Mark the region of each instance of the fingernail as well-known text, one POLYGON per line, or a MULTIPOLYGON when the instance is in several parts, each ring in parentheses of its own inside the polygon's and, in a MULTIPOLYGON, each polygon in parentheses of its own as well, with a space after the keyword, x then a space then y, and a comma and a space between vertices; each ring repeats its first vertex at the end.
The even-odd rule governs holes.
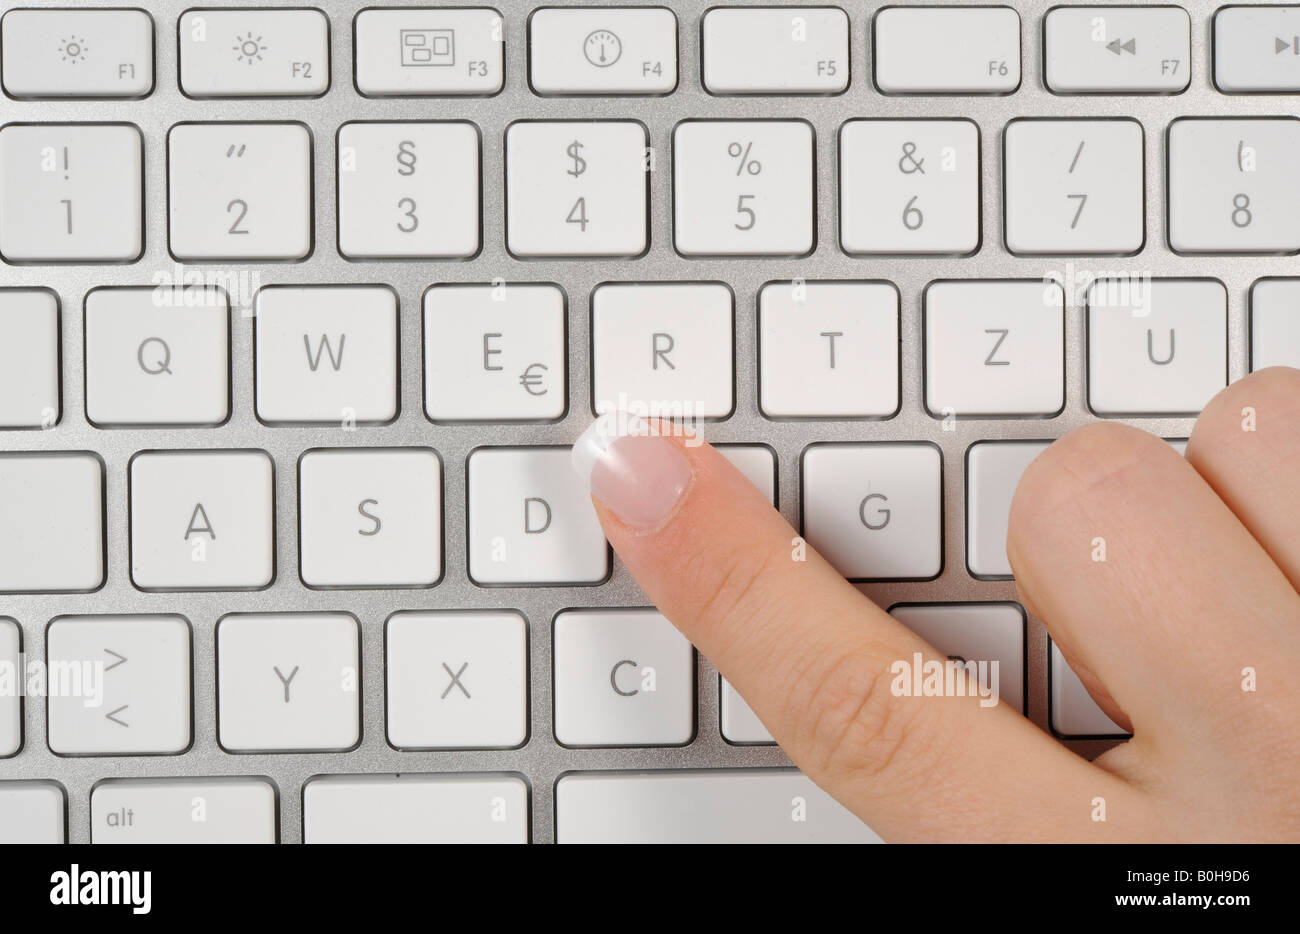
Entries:
POLYGON ((675 443, 653 433, 650 425, 640 417, 624 412, 609 412, 599 417, 580 437, 572 449, 572 464, 579 477, 593 496, 629 526, 645 530, 659 527, 672 515, 690 487, 693 477, 689 461, 675 443))

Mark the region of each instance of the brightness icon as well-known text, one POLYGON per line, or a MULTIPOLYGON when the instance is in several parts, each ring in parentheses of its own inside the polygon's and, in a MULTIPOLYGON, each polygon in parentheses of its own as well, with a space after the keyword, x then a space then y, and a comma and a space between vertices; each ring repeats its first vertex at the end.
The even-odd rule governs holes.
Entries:
POLYGON ((236 36, 236 43, 232 48, 235 53, 236 61, 243 61, 250 65, 257 61, 262 61, 262 53, 266 51, 266 47, 262 43, 262 36, 254 36, 251 31, 244 36, 236 36))
POLYGON ((65 62, 69 62, 74 65, 84 59, 88 50, 83 37, 69 36, 62 41, 59 47, 59 52, 65 62))

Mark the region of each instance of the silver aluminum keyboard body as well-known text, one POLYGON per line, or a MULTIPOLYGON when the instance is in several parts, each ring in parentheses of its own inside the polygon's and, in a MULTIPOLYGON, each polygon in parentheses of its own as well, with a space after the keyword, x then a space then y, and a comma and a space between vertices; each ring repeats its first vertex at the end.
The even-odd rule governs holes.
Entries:
MULTIPOLYGON (((45 700, 25 700, 23 749, 0 764, 3 779, 55 779, 67 789, 69 841, 88 841, 90 790, 104 777, 269 776, 279 790, 279 839, 302 840, 302 785, 311 776, 336 773, 517 772, 531 785, 531 839, 554 840, 554 782, 570 770, 747 767, 789 764, 778 747, 730 745, 720 735, 718 674, 702 658, 697 669, 697 727, 694 741, 681 748, 566 749, 555 741, 552 719, 552 618, 563 608, 647 604, 622 566, 600 587, 482 588, 471 582, 466 570, 466 455, 479 445, 570 444, 592 418, 589 296, 598 284, 611 281, 724 281, 735 290, 736 406, 731 417, 706 426, 712 442, 765 442, 777 453, 779 509, 798 526, 801 452, 818 441, 931 441, 943 453, 943 573, 934 581, 863 584, 860 589, 879 602, 1016 600, 1014 582, 976 580, 966 571, 964 494, 966 450, 976 440, 1051 439, 1094 419, 1085 401, 1085 323, 1078 306, 1066 310, 1066 408, 1055 418, 962 420, 949 432, 925 411, 922 378, 922 292, 929 281, 947 278, 1037 278, 1072 261, 1076 267, 1148 271, 1158 277, 1213 276, 1223 280, 1229 295, 1229 379, 1248 373, 1248 291, 1254 280, 1300 270, 1294 259, 1264 256, 1179 256, 1166 245, 1165 138, 1168 123, 1177 116, 1279 116, 1297 113, 1294 95, 1221 95, 1212 84, 1211 18, 1218 2, 1185 1, 1192 20, 1192 85, 1178 95, 1057 96, 1043 86, 1042 18, 1055 2, 1027 0, 1015 4, 1022 17, 1022 84, 1009 96, 884 96, 873 87, 869 26, 877 5, 850 4, 850 85, 840 96, 712 96, 701 87, 700 18, 714 0, 674 0, 679 42, 677 90, 662 97, 540 97, 529 88, 525 19, 534 4, 494 0, 505 22, 505 85, 494 97, 364 99, 354 85, 352 20, 360 4, 330 0, 315 3, 330 16, 331 80, 328 92, 316 99, 195 100, 180 93, 177 81, 176 22, 190 1, 158 0, 149 6, 155 21, 155 88, 140 100, 0 101, 4 122, 123 121, 140 127, 145 145, 145 253, 126 265, 19 266, 0 263, 0 284, 56 290, 62 310, 62 417, 54 431, 0 431, 0 450, 99 452, 106 467, 107 584, 95 593, 0 597, 0 614, 19 620, 24 648, 41 656, 49 620, 61 614, 177 613, 193 626, 193 745, 181 756, 59 758, 47 748, 45 700), (303 121, 313 133, 314 250, 306 262, 248 264, 263 284, 387 283, 400 297, 400 415, 392 424, 347 432, 335 427, 268 427, 254 413, 251 326, 236 312, 232 319, 232 417, 218 429, 96 429, 85 419, 81 321, 84 295, 98 286, 148 285, 174 268, 167 239, 165 134, 180 121, 303 121), (275 458, 276 580, 258 592, 159 593, 138 591, 128 578, 127 460, 143 449, 252 448, 275 458), (444 575, 428 590, 310 590, 298 578, 296 462, 305 449, 398 445, 433 446, 444 462, 444 575), (568 296, 568 408, 564 420, 551 424, 434 425, 423 409, 421 296, 433 282, 485 283, 498 277, 510 282, 558 282, 568 296), (230 755, 217 744, 214 624, 227 613, 289 611, 349 611, 361 621, 362 741, 353 752, 230 755), (633 260, 517 260, 505 249, 503 133, 512 120, 640 119, 661 159, 650 181, 650 249, 633 260), (520 749, 495 751, 412 752, 393 749, 385 737, 384 622, 394 611, 432 608, 517 608, 529 620, 529 738, 520 749), (470 261, 346 261, 337 252, 335 134, 345 121, 470 120, 482 131, 482 251, 470 261), (901 410, 891 419, 778 421, 764 417, 758 405, 755 297, 764 282, 793 278, 889 280, 901 291, 901 410), (805 118, 816 132, 816 249, 806 259, 689 259, 673 251, 671 133, 678 120, 697 118, 805 118), (1012 256, 1004 247, 1000 140, 1007 121, 1025 116, 1137 118, 1145 129, 1145 248, 1135 257, 1073 259, 1012 256), (970 257, 854 258, 839 248, 836 138, 844 121, 860 117, 966 117, 978 123, 981 137, 981 245, 970 257)), ((1027 641, 1028 717, 1046 729, 1048 641, 1040 621, 1030 619, 1027 641)), ((1188 437, 1190 418, 1141 418, 1127 420, 1167 439, 1188 437)), ((1106 742, 1072 743, 1083 754, 1096 754, 1106 742)))

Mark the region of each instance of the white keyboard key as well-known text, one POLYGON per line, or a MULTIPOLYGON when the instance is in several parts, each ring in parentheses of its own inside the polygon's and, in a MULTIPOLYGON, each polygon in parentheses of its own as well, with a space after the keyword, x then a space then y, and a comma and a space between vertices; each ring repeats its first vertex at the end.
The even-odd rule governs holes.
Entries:
POLYGON ((776 459, 773 450, 765 444, 746 444, 722 443, 715 446, 719 452, 737 468, 747 480, 769 499, 774 506, 777 502, 776 491, 776 459))
POLYGON ((1001 702, 1024 714, 1025 688, 1025 644, 1026 620, 1021 606, 1013 603, 952 603, 948 604, 900 604, 889 609, 890 614, 950 659, 976 666, 970 669, 984 690, 996 691, 1001 702))
POLYGON ((65 822, 66 800, 63 788, 54 782, 42 781, 0 781, 0 844, 61 844, 66 842, 65 822))
POLYGON ((48 687, 48 729, 50 750, 61 755, 179 754, 189 747, 191 740, 191 634, 189 624, 180 616, 63 616, 52 621, 47 631, 47 652, 50 670, 65 672, 67 680, 48 687))
POLYGON ((1261 279, 1254 284, 1250 292, 1251 336, 1251 371, 1279 365, 1300 368, 1300 279, 1261 279))
POLYGON ((1011 7, 887 7, 875 15, 874 25, 875 82, 881 92, 887 94, 1009 94, 1020 85, 1020 18, 1011 7))
POLYGON ((323 776, 310 779, 303 787, 304 843, 527 843, 529 838, 529 789, 522 777, 506 774, 405 774, 397 775, 349 775, 323 776))
POLYGON ((188 97, 310 97, 322 95, 329 87, 329 22, 323 11, 312 9, 205 9, 188 11, 181 16, 178 29, 179 74, 181 89, 188 97))
POLYGON ((67 262, 133 262, 143 251, 143 145, 140 130, 129 124, 11 124, 0 129, 0 255, 10 263, 67 262))
POLYGON ((1005 216, 1007 249, 1017 253, 1107 253, 1126 254, 1138 252, 1144 243, 1144 188, 1143 131, 1139 122, 1129 119, 1072 120, 1014 120, 1005 129, 1005 216))
POLYGON ((168 135, 169 200, 169 236, 172 255, 181 260, 229 259, 295 260, 305 258, 312 250, 312 144, 308 128, 298 123, 186 124, 174 125, 168 135))
POLYGON ((56 425, 60 412, 60 366, 59 305, 57 296, 48 289, 0 289, 0 332, 5 336, 0 345, 0 428, 48 428, 56 425))
POLYGON ((434 421, 514 421, 559 419, 566 410, 566 297, 558 286, 546 284, 435 284, 424 293, 424 343, 425 411, 434 421))
POLYGON ((359 627, 356 618, 346 613, 295 614, 232 614, 221 619, 217 625, 218 721, 221 748, 233 752, 344 751, 360 742, 359 659, 359 627))
POLYGON ((1149 280, 1124 290, 1117 280, 1097 280, 1088 290, 1088 398, 1091 409, 1099 415, 1197 414, 1228 383, 1227 291, 1218 280, 1191 279, 1187 280, 1149 280), (1145 300, 1139 305, 1135 291, 1146 291, 1145 300))
MULTIPOLYGON (((0 759, 13 755, 22 745, 22 698, 20 687, 26 680, 21 650, 21 633, 15 621, 8 618, 0 618, 0 674, 4 675, 4 685, 0 687, 0 759)), ((1 829, 4 821, 0 821, 1 829)))
POLYGON ((799 281, 766 283, 759 292, 760 404, 765 415, 778 418, 889 417, 899 410, 899 293, 894 285, 883 282, 807 282, 799 281))
POLYGON ((1279 92, 1284 93, 1300 91, 1300 5, 1243 5, 1222 7, 1215 15, 1213 29, 1214 79, 1217 89, 1225 93, 1279 92))
POLYGON ((529 19, 530 84, 538 95, 594 94, 609 95, 651 95, 671 93, 677 82, 677 18, 669 8, 653 7, 619 9, 606 7, 566 8, 549 7, 536 10, 529 19))
POLYGON ((366 96, 492 95, 502 88, 504 25, 500 14, 492 8, 443 9, 413 8, 409 9, 364 9, 355 16, 355 75, 358 92, 366 96))
POLYGON ((775 740, 748 704, 735 688, 724 678, 720 678, 720 726, 723 737, 730 743, 742 745, 773 744, 775 740))
POLYGON ((387 739, 396 748, 512 748, 524 744, 528 734, 528 626, 522 615, 512 611, 467 612, 398 612, 388 619, 385 632, 387 739))
POLYGON ((674 240, 677 251, 686 256, 731 255, 803 256, 815 246, 814 135, 811 125, 801 120, 719 121, 690 120, 679 123, 673 132, 674 214, 674 240))
POLYGON ((846 577, 853 580, 936 578, 942 568, 942 459, 938 447, 922 443, 813 444, 802 454, 803 530, 810 544, 846 577))
POLYGON ((226 292, 214 287, 172 288, 97 288, 87 294, 85 302, 86 404, 88 419, 99 425, 217 425, 228 419, 230 391, 229 310, 226 292))
POLYGON ((600 285, 592 294, 593 404, 597 414, 613 409, 628 411, 644 406, 651 415, 682 418, 727 417, 733 409, 733 294, 726 285, 715 283, 653 283, 600 285))
POLYGON ((826 94, 844 92, 849 83, 849 19, 843 10, 830 7, 756 7, 747 8, 710 8, 702 19, 703 84, 711 94, 826 94))
POLYGON ((11 9, 0 21, 0 59, 5 93, 14 98, 134 98, 148 95, 153 88, 153 22, 149 14, 140 9, 81 10, 71 9, 11 9))
POLYGON ((269 780, 252 778, 214 777, 198 779, 107 779, 96 784, 91 794, 91 843, 184 844, 271 844, 277 841, 277 792, 269 780))
POLYGON ((21 592, 88 592, 98 589, 105 581, 104 528, 104 474, 101 459, 90 453, 74 452, 50 454, 0 454, 0 593, 21 592))
POLYGON ((467 457, 468 513, 468 558, 470 578, 479 585, 520 585, 601 582, 610 571, 608 547, 590 498, 577 479, 570 464, 569 447, 503 448, 479 447, 467 457))
POLYGON ((559 843, 881 843, 880 837, 800 772, 792 769, 733 769, 715 770, 568 773, 556 783, 556 836, 559 843))
POLYGON ((435 451, 427 448, 368 448, 307 451, 299 460, 299 517, 302 581, 310 587, 430 587, 441 578, 442 486, 441 463, 435 451))
POLYGON ((1050 9, 1044 19, 1045 82, 1050 89, 1059 94, 1106 93, 1178 93, 1189 87, 1191 58, 1190 19, 1186 10, 1176 6, 1067 6, 1050 9))
POLYGON ((648 243, 647 210, 648 139, 643 124, 630 121, 579 122, 521 122, 511 124, 506 133, 506 216, 508 249, 517 256, 636 256, 645 252, 648 243))
POLYGON ((1070 737, 1123 737, 1129 735, 1105 714, 1088 693, 1078 676, 1066 662, 1058 647, 1053 643, 1051 647, 1049 676, 1050 690, 1051 728, 1059 735, 1070 737))
POLYGON ((653 610, 562 611, 554 620, 554 707, 556 740, 567 746, 685 745, 694 736, 695 663, 693 646, 662 615, 653 610))
POLYGON ((356 122, 343 125, 338 134, 339 252, 350 258, 469 258, 480 249, 480 145, 477 127, 467 122, 424 122, 380 123, 356 122))
POLYGON ((270 286, 257 292, 255 315, 256 370, 256 405, 258 417, 267 422, 305 422, 350 425, 391 421, 398 412, 398 310, 396 294, 387 286, 270 286))
POLYGON ((1020 478, 1031 462, 1049 446, 1049 442, 988 442, 973 444, 968 450, 966 491, 967 501, 967 565, 972 575, 978 578, 1011 578, 1012 572, 1006 552, 1009 512, 1012 499, 1020 478))
POLYGON ((1295 185, 1294 168, 1300 161, 1300 119, 1288 118, 1222 120, 1183 118, 1171 122, 1168 132, 1168 161, 1169 245, 1176 251, 1192 253, 1289 253, 1300 251, 1300 186, 1295 185))
POLYGON ((136 455, 130 465, 131 543, 131 577, 140 589, 249 589, 269 586, 274 576, 273 463, 263 451, 181 451, 177 452, 147 452, 136 455))
POLYGON ((1041 281, 947 280, 930 283, 925 292, 925 365, 927 410, 935 417, 962 416, 1051 416, 1061 411, 1064 405, 1065 307, 1062 287, 1041 281))
POLYGON ((860 254, 969 254, 980 245, 980 144, 978 127, 968 120, 870 120, 847 121, 840 132, 840 239, 845 252, 860 254))

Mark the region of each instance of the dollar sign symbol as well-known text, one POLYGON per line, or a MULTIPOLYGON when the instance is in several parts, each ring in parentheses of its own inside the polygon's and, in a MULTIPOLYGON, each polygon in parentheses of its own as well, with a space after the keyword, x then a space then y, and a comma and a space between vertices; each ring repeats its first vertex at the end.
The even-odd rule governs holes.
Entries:
POLYGON ((566 173, 571 175, 576 178, 585 172, 587 167, 587 161, 579 154, 584 145, 579 141, 575 139, 569 145, 566 149, 566 153, 573 161, 573 168, 566 170, 566 173))
POLYGON ((404 140, 399 143, 396 159, 399 165, 397 170, 400 175, 409 176, 414 174, 417 157, 415 153, 415 143, 410 140, 404 140))

